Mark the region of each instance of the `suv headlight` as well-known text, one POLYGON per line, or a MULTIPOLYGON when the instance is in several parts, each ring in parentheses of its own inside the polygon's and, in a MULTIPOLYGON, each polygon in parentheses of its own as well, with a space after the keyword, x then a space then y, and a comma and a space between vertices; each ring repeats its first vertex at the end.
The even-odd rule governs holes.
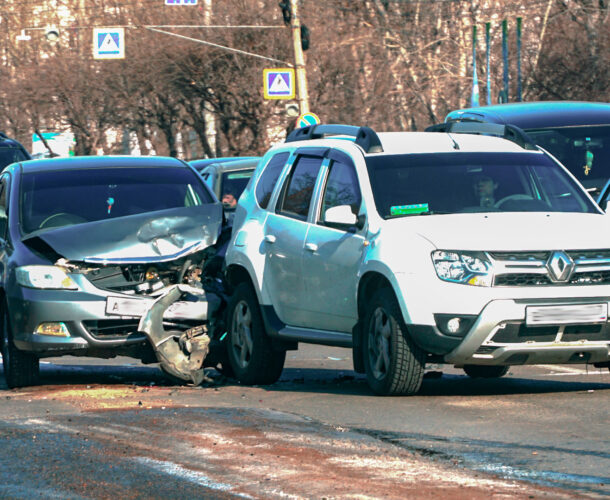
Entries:
POLYGON ((16 268, 16 280, 19 285, 26 287, 40 289, 53 289, 76 290, 79 288, 75 283, 62 268, 55 266, 32 265, 30 266, 24 266, 16 268))
POLYGON ((491 264, 484 254, 477 252, 445 251, 438 250, 431 253, 435 269, 439 278, 445 281, 472 285, 477 286, 491 286, 493 277, 492 267, 491 264))

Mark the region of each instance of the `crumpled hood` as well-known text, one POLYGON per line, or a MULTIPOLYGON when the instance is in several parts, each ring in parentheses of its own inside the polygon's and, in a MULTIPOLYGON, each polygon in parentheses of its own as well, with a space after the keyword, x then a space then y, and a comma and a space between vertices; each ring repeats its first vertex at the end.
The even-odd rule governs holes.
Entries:
POLYGON ((92 222, 42 231, 23 240, 27 246, 40 246, 35 240, 41 240, 60 256, 70 261, 94 263, 142 263, 170 261, 203 249, 215 243, 220 232, 222 221, 222 207, 219 203, 200 206, 165 210, 92 222))
POLYGON ((408 234, 418 234, 427 240, 438 249, 450 250, 497 251, 520 251, 575 249, 593 249, 610 248, 610 215, 569 213, 513 213, 504 213, 429 215, 423 215, 390 220, 382 232, 399 233, 408 245, 408 234))

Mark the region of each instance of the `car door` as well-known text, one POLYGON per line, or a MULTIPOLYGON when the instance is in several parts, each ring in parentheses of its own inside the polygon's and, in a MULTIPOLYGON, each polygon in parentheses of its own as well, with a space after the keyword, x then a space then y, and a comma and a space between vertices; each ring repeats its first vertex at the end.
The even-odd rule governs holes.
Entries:
POLYGON ((305 148, 298 152, 290 172, 285 179, 274 211, 269 214, 265 222, 264 235, 265 268, 263 278, 263 285, 279 317, 284 323, 294 326, 302 326, 306 323, 307 315, 303 308, 305 293, 301 261, 305 240, 310 224, 308 220, 313 192, 326 149, 315 148, 305 148))
POLYGON ((302 276, 306 297, 301 306, 308 310, 306 326, 317 329, 350 332, 357 318, 357 276, 365 250, 365 239, 363 229, 359 229, 355 225, 343 225, 331 224, 325 220, 325 215, 330 208, 348 205, 355 217, 363 213, 361 192, 355 168, 350 157, 342 152, 332 150, 329 155, 330 161, 328 168, 325 172, 325 180, 320 193, 320 202, 316 208, 315 224, 312 224, 306 236, 304 248, 302 276))

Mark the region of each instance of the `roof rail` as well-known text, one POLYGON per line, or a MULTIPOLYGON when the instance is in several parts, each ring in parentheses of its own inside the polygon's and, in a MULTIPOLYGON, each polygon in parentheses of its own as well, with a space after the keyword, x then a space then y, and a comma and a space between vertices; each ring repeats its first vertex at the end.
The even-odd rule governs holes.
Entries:
POLYGON ((505 124, 487 123, 467 120, 469 121, 453 121, 432 125, 424 130, 430 132, 460 133, 486 135, 501 137, 511 141, 528 150, 535 150, 539 148, 532 139, 520 128, 513 125, 505 124))
POLYGON ((369 127, 364 126, 360 127, 351 125, 339 124, 318 124, 295 129, 286 138, 285 142, 292 142, 317 139, 332 136, 337 136, 341 135, 346 136, 355 137, 355 143, 361 147, 367 153, 378 153, 383 151, 380 139, 375 131, 369 127))

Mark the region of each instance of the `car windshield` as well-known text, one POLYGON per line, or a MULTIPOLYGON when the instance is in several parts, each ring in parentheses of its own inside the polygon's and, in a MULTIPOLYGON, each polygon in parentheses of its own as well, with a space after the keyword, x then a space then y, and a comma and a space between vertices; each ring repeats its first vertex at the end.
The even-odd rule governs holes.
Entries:
POLYGON ((174 167, 112 167, 110 168, 74 169, 56 171, 40 171, 23 173, 21 181, 21 210, 20 214, 22 231, 26 234, 37 230, 88 222, 174 208, 197 206, 213 202, 212 198, 203 186, 201 181, 195 172, 188 168, 174 167))
POLYGON ((595 205, 572 178, 547 156, 539 153, 457 153, 371 156, 366 159, 376 206, 381 216, 386 218, 425 214, 526 211, 531 212, 571 212, 600 213, 595 205))
POLYGON ((0 147, 0 171, 6 166, 12 163, 27 160, 28 158, 21 149, 12 147, 10 148, 0 147))
POLYGON ((610 177, 610 126, 579 126, 548 129, 533 129, 527 130, 527 134, 539 145, 546 149, 568 168, 573 175, 588 189, 601 188, 610 177))

